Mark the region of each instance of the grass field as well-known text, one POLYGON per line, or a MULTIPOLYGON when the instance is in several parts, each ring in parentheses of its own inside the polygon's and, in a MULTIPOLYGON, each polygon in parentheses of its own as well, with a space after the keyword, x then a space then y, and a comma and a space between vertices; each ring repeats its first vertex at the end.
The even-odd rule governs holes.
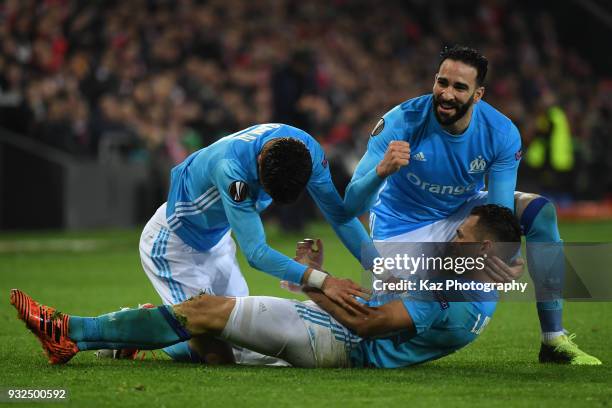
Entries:
MULTIPOLYGON (((169 406, 260 406, 508 406, 583 406, 612 407, 612 349, 609 342, 612 331, 612 303, 566 303, 565 327, 578 333, 577 342, 605 362, 599 367, 547 366, 538 364, 539 330, 534 304, 501 303, 492 322, 475 343, 453 355, 438 361, 402 370, 255 368, 236 367, 220 368, 176 363, 167 360, 123 361, 96 360, 92 352, 81 353, 65 366, 49 366, 36 340, 25 328, 8 302, 9 289, 15 287, 25 290, 37 299, 70 313, 94 315, 145 302, 158 303, 157 295, 141 270, 137 248, 140 230, 78 233, 0 234, 0 310, 0 388, 63 388, 69 391, 69 405, 82 407, 99 406, 169 406)), ((327 268, 336 274, 358 278, 358 265, 340 244, 328 227, 315 223, 305 235, 322 237, 326 243, 327 268)), ((612 241, 612 223, 562 224, 562 234, 566 241, 612 241)), ((241 265, 253 294, 287 296, 291 294, 280 289, 277 281, 252 269, 240 258, 241 265)), ((298 236, 280 234, 272 227, 268 232, 271 245, 290 255, 298 236)))

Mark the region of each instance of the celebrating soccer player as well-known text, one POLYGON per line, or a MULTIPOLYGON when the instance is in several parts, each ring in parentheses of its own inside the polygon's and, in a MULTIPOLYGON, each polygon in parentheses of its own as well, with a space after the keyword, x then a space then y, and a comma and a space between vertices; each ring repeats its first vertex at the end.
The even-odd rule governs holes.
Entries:
MULTIPOLYGON (((513 210, 520 221, 526 238, 529 270, 536 287, 538 312, 542 333, 539 361, 591 365, 602 364, 598 359, 583 352, 565 333, 562 324, 562 304, 561 295, 564 257, 557 225, 554 205, 545 198, 537 195, 515 192, 517 170, 521 156, 521 138, 515 125, 504 115, 482 100, 485 90, 484 85, 488 64, 487 59, 476 50, 461 45, 443 50, 433 86, 433 93, 408 100, 385 114, 373 129, 366 153, 360 162, 346 191, 345 200, 347 210, 356 216, 370 209, 370 226, 373 240, 383 242, 445 242, 451 239, 457 226, 464 220, 472 207, 486 202, 505 206, 513 210), (483 191, 486 175, 488 179, 488 191, 483 191)), ((490 265, 488 271, 500 280, 513 278, 513 268, 490 265)))
MULTIPOLYGON (((172 170, 168 201, 161 206, 145 227, 140 240, 140 254, 143 268, 165 304, 176 304, 201 293, 232 296, 248 296, 248 288, 235 257, 235 244, 230 234, 232 231, 250 265, 283 280, 319 288, 333 300, 346 307, 355 301, 352 295, 363 294, 358 285, 347 279, 339 279, 300 264, 268 246, 259 214, 273 202, 280 204, 292 203, 306 188, 342 241, 355 257, 360 258, 363 243, 371 242, 365 229, 355 217, 347 215, 342 200, 332 183, 327 161, 320 145, 307 133, 291 126, 279 124, 263 124, 254 126, 223 138, 217 142, 194 153, 172 170)), ((175 360, 201 361, 202 357, 186 342, 164 350, 175 360)), ((240 361, 253 363, 257 357, 246 351, 235 356, 240 361)), ((224 347, 211 338, 209 344, 200 348, 224 347)))
MULTIPOLYGON (((95 317, 70 316, 38 303, 24 293, 15 289, 11 291, 10 300, 27 326, 39 339, 52 364, 65 364, 79 351, 100 348, 127 348, 154 349, 209 335, 217 336, 226 341, 270 356, 279 357, 296 367, 368 367, 389 368, 404 367, 440 358, 458 350, 475 340, 490 321, 496 306, 497 294, 470 289, 463 301, 444 300, 446 293, 441 291, 435 300, 416 298, 409 293, 402 293, 359 306, 351 313, 316 288, 309 288, 308 293, 316 303, 262 296, 224 297, 202 294, 179 304, 148 309, 125 310, 95 317)), ((454 240, 464 250, 455 256, 486 256, 507 259, 519 249, 521 236, 519 223, 509 209, 495 205, 476 206, 459 228, 454 240)), ((298 256, 318 268, 322 268, 322 257, 310 257, 311 249, 298 247, 298 256)))

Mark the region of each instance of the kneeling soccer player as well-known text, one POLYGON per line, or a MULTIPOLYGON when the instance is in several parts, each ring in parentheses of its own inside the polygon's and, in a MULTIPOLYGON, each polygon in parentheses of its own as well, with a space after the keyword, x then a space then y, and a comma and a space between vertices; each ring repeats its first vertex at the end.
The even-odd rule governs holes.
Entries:
MULTIPOLYGON (((11 290, 11 301, 30 330, 39 338, 52 364, 67 363, 80 349, 136 347, 142 349, 156 349, 203 335, 214 335, 228 342, 271 356, 280 358, 297 367, 367 367, 395 368, 412 365, 439 358, 458 350, 475 340, 491 318, 496 306, 497 296, 470 290, 470 301, 423 301, 404 296, 393 298, 375 307, 355 301, 351 303, 350 311, 340 306, 319 290, 305 289, 316 303, 260 296, 230 298, 204 294, 176 305, 116 312, 98 317, 81 317, 62 314, 47 306, 41 305, 19 290, 11 290)), ((476 206, 464 223, 459 227, 454 242, 479 243, 463 250, 462 256, 498 256, 506 259, 518 250, 520 243, 520 228, 510 209, 495 205, 476 206), (500 242, 513 244, 508 252, 508 245, 501 247, 500 242)))

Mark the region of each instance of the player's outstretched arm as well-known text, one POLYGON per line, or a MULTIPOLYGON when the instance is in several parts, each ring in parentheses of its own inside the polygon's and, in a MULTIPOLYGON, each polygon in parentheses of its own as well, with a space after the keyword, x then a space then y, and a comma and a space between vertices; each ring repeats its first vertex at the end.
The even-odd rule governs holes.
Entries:
POLYGON ((366 230, 360 221, 352 215, 347 210, 343 201, 332 182, 328 169, 320 179, 311 181, 308 186, 309 193, 323 214, 325 218, 330 224, 338 237, 355 258, 363 263, 364 261, 363 256, 365 247, 371 245, 371 240, 366 230))
MULTIPOLYGON (((305 288, 305 293, 322 308, 332 315, 339 321, 363 337, 395 331, 394 326, 404 330, 410 324, 407 320, 411 320, 409 315, 404 306, 400 303, 401 310, 396 310, 394 306, 385 305, 380 308, 370 308, 352 298, 347 306, 333 300, 320 291, 310 288, 305 288)), ((315 240, 305 239, 296 244, 296 261, 321 269, 323 262, 323 242, 319 239, 315 240)), ((364 298, 368 297, 368 293, 355 293, 355 295, 364 298)))
POLYGON ((401 301, 394 301, 375 308, 361 304, 358 310, 354 311, 350 311, 333 302, 331 299, 319 291, 306 289, 307 295, 320 307, 331 315, 342 324, 361 337, 373 337, 390 334, 402 330, 407 330, 412 334, 417 333, 414 324, 410 315, 401 301))
POLYGON ((371 240, 366 230, 360 221, 349 211, 345 207, 345 203, 337 191, 333 183, 329 169, 322 148, 316 143, 311 150, 313 157, 313 162, 312 175, 308 183, 307 188, 309 194, 346 248, 350 251, 353 256, 363 264, 365 268, 370 268, 371 249, 372 245, 371 240))
POLYGON ((323 261, 323 242, 319 239, 314 240, 307 238, 297 243, 295 260, 300 263, 309 267, 304 276, 303 286, 293 287, 285 282, 282 286, 292 291, 302 291, 304 287, 314 289, 308 282, 312 279, 313 274, 325 273, 321 289, 329 298, 346 309, 355 312, 361 307, 361 303, 358 302, 354 296, 369 299, 369 291, 361 287, 350 279, 342 279, 336 278, 322 271, 323 261))

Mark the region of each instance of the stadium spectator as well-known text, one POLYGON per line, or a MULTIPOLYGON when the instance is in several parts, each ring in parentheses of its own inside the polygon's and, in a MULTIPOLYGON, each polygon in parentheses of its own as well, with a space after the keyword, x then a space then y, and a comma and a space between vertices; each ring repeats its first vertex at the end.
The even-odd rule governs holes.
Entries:
POLYGON ((554 91, 578 145, 576 177, 585 180, 601 170, 600 158, 612 153, 604 138, 606 99, 599 96, 597 79, 588 63, 560 43, 556 21, 533 5, 501 0, 455 0, 440 8, 435 1, 386 2, 384 8, 370 1, 281 1, 246 2, 239 0, 128 1, 82 2, 71 0, 8 0, 0 6, 0 125, 76 154, 95 157, 108 153, 109 145, 129 159, 148 157, 154 163, 178 164, 190 151, 211 143, 221 136, 254 123, 280 120, 301 127, 317 137, 327 150, 340 190, 364 149, 367 136, 378 116, 401 101, 431 91, 430 69, 444 43, 464 43, 479 48, 490 60, 491 74, 485 99, 512 118, 525 135, 535 128, 537 100, 547 89, 554 91))

